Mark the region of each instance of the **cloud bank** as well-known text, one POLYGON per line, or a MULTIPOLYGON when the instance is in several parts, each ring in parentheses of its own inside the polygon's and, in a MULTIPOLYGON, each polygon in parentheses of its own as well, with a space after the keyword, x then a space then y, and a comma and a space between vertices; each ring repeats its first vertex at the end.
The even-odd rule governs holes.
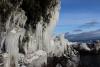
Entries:
POLYGON ((66 38, 72 41, 81 41, 85 40, 83 41, 88 40, 95 40, 100 39, 100 29, 98 29, 94 31, 84 32, 77 34, 73 34, 65 35, 65 39, 66 38))
POLYGON ((81 28, 90 28, 97 25, 98 24, 100 23, 93 21, 86 23, 78 27, 81 28))

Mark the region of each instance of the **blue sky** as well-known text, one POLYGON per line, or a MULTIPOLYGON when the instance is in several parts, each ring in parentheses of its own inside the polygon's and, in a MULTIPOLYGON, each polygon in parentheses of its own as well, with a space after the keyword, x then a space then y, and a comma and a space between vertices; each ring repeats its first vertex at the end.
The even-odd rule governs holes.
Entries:
POLYGON ((94 31, 100 29, 100 0, 61 0, 61 9, 60 13, 59 22, 57 24, 55 31, 56 34, 64 33, 68 33, 67 32, 71 34, 76 34, 84 32, 94 31))

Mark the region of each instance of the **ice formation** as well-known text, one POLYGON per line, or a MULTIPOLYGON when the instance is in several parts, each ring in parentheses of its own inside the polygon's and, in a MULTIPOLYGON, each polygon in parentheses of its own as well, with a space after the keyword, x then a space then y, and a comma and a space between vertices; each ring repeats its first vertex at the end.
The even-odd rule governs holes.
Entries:
POLYGON ((26 67, 45 67, 47 64, 47 57, 52 57, 56 56, 57 57, 61 57, 63 56, 68 57, 68 55, 70 55, 74 54, 70 46, 68 45, 70 44, 69 41, 64 38, 64 34, 61 35, 57 38, 53 38, 53 32, 55 25, 56 27, 56 22, 58 21, 60 6, 60 1, 58 0, 23 0, 4 0, 5 1, 1 0, 0 1, 3 5, 4 3, 4 7, 1 8, 1 3, 0 6, 0 18, 2 21, 0 19, 0 25, 2 28, 0 27, 0 45, 1 53, 6 53, 3 55, 4 61, 4 67, 26 67), (1 13, 1 12, 3 12, 3 16, 1 13), (2 15, 4 18, 1 17, 2 15), (7 16, 6 14, 7 12, 7 16), (3 28, 4 30, 2 30, 3 28))
POLYGON ((8 67, 14 67, 12 66, 19 67, 18 62, 18 58, 19 50, 18 45, 19 47, 19 41, 21 41, 21 43, 25 33, 25 28, 24 30, 23 26, 25 23, 27 19, 24 12, 24 15, 23 12, 24 11, 18 12, 15 11, 13 14, 13 16, 10 16, 14 18, 12 19, 13 21, 12 20, 11 22, 11 18, 9 18, 10 21, 8 21, 6 26, 9 26, 6 28, 10 30, 7 30, 6 36, 5 37, 5 41, 4 42, 6 46, 6 50, 8 53, 8 60, 9 64, 8 62, 8 67), (21 24, 22 27, 20 27, 21 24), (10 26, 11 24, 11 28, 10 26))

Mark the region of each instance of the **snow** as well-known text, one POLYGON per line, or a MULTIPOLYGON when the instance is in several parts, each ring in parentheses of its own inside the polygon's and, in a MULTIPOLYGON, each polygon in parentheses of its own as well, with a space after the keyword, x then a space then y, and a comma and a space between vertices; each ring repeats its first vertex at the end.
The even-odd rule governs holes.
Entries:
POLYGON ((87 43, 83 43, 80 45, 80 49, 84 49, 88 51, 90 51, 90 48, 85 44, 87 43))
POLYGON ((14 29, 10 31, 13 33, 16 33, 16 30, 14 29))
POLYGON ((26 64, 31 63, 36 60, 40 60, 38 59, 43 57, 47 58, 47 53, 46 52, 42 50, 37 50, 39 51, 34 52, 36 53, 30 54, 26 56, 24 61, 26 64))

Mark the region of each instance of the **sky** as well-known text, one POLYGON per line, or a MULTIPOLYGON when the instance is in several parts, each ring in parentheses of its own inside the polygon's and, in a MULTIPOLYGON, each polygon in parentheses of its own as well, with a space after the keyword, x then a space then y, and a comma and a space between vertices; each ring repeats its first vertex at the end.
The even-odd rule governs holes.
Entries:
POLYGON ((89 32, 93 31, 96 32, 94 31, 98 31, 100 32, 99 28, 100 30, 100 0, 61 0, 61 7, 59 20, 56 26, 55 31, 56 34, 66 33, 69 34, 76 34, 89 32))

